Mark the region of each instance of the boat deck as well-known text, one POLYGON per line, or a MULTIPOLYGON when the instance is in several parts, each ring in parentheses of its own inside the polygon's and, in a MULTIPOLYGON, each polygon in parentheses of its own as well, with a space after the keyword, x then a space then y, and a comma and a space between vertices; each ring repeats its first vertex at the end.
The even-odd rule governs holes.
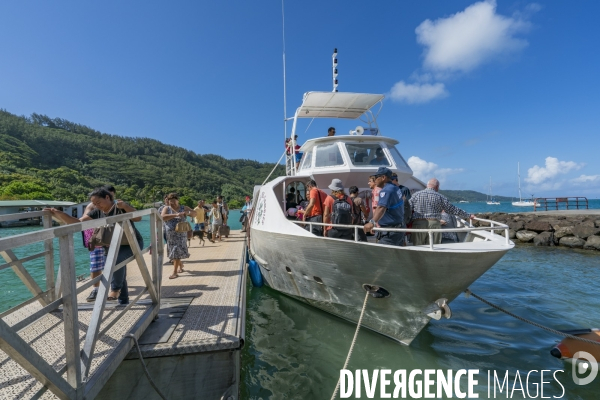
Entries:
MULTIPOLYGON (((176 279, 169 279, 174 266, 164 264, 161 292, 161 309, 158 320, 152 323, 139 340, 144 357, 160 357, 240 348, 243 341, 244 331, 244 264, 241 260, 244 242, 241 231, 232 231, 230 236, 222 242, 214 244, 206 240, 205 246, 200 246, 198 240, 194 239, 189 249, 191 257, 184 261, 184 272, 176 279)), ((47 314, 22 329, 18 334, 58 371, 65 375, 65 343, 61 310, 47 314)), ((57 397, 0 350, 0 399, 53 399, 57 397)), ((137 304, 131 307, 123 318, 103 335, 99 337, 89 376, 90 381, 104 362, 110 362, 111 353, 124 338, 129 331, 150 307, 150 298, 145 294, 137 304)), ((93 303, 86 303, 87 290, 78 296, 79 312, 80 340, 84 337, 91 317, 93 303)), ((129 263, 127 272, 130 296, 133 300, 140 292, 144 284, 139 270, 134 263, 129 263)), ((3 318, 11 326, 42 307, 38 303, 34 303, 3 318)), ((100 330, 105 328, 124 307, 114 305, 107 305, 100 330)), ((131 386, 148 385, 143 377, 139 382, 130 382, 131 386)), ((133 348, 126 358, 137 358, 137 354, 133 348)), ((118 393, 120 398, 129 398, 126 393, 118 393)), ((144 254, 146 262, 150 262, 150 254, 144 254)), ((97 397, 105 397, 103 389, 97 397)))

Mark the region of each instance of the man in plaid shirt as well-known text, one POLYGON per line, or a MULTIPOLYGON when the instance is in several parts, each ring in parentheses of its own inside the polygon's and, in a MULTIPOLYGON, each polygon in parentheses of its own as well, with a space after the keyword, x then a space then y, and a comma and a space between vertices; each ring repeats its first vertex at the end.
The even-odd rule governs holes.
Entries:
MULTIPOLYGON (((415 193, 409 201, 413 210, 412 229, 441 229, 440 219, 443 210, 449 214, 460 216, 466 219, 475 217, 460 209, 451 204, 446 197, 438 193, 440 182, 434 178, 428 181, 426 189, 415 193)), ((429 244, 429 236, 428 232, 411 232, 413 245, 425 245, 429 244)), ((442 236, 441 232, 433 232, 434 245, 441 243, 442 236)))

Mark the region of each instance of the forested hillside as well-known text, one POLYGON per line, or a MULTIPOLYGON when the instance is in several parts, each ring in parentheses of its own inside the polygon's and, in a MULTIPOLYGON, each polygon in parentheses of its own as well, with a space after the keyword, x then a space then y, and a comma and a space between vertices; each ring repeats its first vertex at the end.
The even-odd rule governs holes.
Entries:
MULTIPOLYGON (((470 190, 440 190, 439 192, 446 196, 451 202, 466 201, 473 202, 484 201, 488 200, 488 196, 482 193, 470 190)), ((493 197, 498 201, 502 201, 506 202, 514 199, 510 197, 498 196, 493 197)))
MULTIPOLYGON (((185 201, 214 198, 218 194, 222 194, 232 203, 241 202, 244 196, 252 193, 253 185, 261 184, 275 165, 248 160, 229 160, 217 155, 200 155, 186 149, 164 144, 154 139, 142 138, 131 138, 101 133, 85 126, 57 118, 52 119, 44 115, 34 114, 30 117, 17 116, 0 109, 0 200, 33 199, 48 199, 74 201, 85 201, 92 188, 109 183, 115 185, 119 197, 138 206, 163 199, 164 194, 174 191, 185 197, 185 201)), ((279 166, 273 176, 284 175, 284 166, 279 166)))

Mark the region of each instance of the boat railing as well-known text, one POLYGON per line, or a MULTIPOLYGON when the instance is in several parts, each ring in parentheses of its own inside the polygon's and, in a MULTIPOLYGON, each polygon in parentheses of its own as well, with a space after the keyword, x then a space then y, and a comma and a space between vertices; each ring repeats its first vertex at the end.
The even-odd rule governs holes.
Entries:
MULTIPOLYGON (((45 390, 49 390, 60 399, 74 399, 93 398, 116 369, 134 344, 125 335, 130 332, 138 339, 158 313, 160 302, 161 269, 164 250, 161 217, 154 208, 52 228, 52 213, 45 211, 27 212, 27 216, 42 216, 44 229, 0 239, 0 254, 6 263, 0 266, 0 270, 11 268, 32 294, 32 298, 0 314, 0 349, 42 384, 42 388, 35 397, 40 397, 45 390), (74 247, 75 235, 85 230, 115 224, 102 275, 77 286, 76 265, 74 247), (60 369, 45 360, 32 344, 21 337, 18 332, 50 313, 58 311, 61 305, 62 312, 66 364, 60 369), (119 311, 112 312, 108 318, 104 313, 113 273, 132 261, 136 262, 144 282, 140 293, 119 311), (110 330, 146 293, 152 302, 116 345, 113 350, 90 374, 97 340, 110 330), (83 341, 80 347, 78 294, 99 282, 98 292, 83 341), (150 247, 139 248, 130 219, 144 216, 150 216, 150 247), (44 257, 45 261, 46 287, 43 291, 24 266, 25 262, 44 257), (44 243, 44 251, 20 258, 15 254, 14 249, 37 243, 44 243), (134 255, 117 264, 118 249, 124 236, 128 241, 134 255), (59 268, 55 276, 54 239, 58 239, 59 268), (146 264, 142 255, 151 250, 151 270, 146 264), (17 312, 10 320, 14 321, 18 315, 18 322, 10 324, 4 320, 17 312), (28 307, 38 301, 41 305, 28 307)), ((0 216, 0 221, 18 218, 20 213, 0 216)))
MULTIPOLYGON (((490 224, 490 226, 479 227, 475 227, 463 220, 460 221, 465 227, 434 229, 395 228, 374 228, 373 231, 398 232, 404 232, 408 233, 417 232, 427 232, 429 236, 429 246, 430 250, 434 250, 433 235, 435 233, 450 233, 454 232, 459 233, 467 233, 481 231, 487 231, 493 233, 504 229, 505 245, 510 246, 509 233, 509 227, 506 225, 495 221, 478 218, 474 218, 474 220, 490 224)), ((354 241, 358 243, 359 239, 358 230, 363 229, 363 225, 347 225, 339 224, 323 223, 308 221, 289 221, 295 224, 302 225, 309 225, 309 231, 311 231, 312 233, 313 225, 339 228, 352 229, 354 230, 354 241)))
POLYGON ((551 210, 557 210, 564 209, 568 210, 577 209, 589 209, 588 199, 585 197, 559 197, 557 198, 536 198, 534 201, 534 211, 542 210, 546 211, 551 210))

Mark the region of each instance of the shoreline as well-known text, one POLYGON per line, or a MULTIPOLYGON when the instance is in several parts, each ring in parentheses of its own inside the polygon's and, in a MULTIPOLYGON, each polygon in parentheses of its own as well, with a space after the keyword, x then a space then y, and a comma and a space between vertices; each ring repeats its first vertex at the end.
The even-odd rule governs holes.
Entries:
MULTIPOLYGON (((594 209, 584 210, 564 210, 509 213, 502 212, 482 213, 476 214, 480 218, 489 219, 509 226, 509 238, 517 244, 524 243, 533 243, 533 245, 549 247, 556 246, 593 251, 600 251, 600 210, 594 209)), ((488 223, 476 221, 475 226, 489 226, 488 223)), ((506 231, 502 230, 498 234, 504 236, 506 231)))

